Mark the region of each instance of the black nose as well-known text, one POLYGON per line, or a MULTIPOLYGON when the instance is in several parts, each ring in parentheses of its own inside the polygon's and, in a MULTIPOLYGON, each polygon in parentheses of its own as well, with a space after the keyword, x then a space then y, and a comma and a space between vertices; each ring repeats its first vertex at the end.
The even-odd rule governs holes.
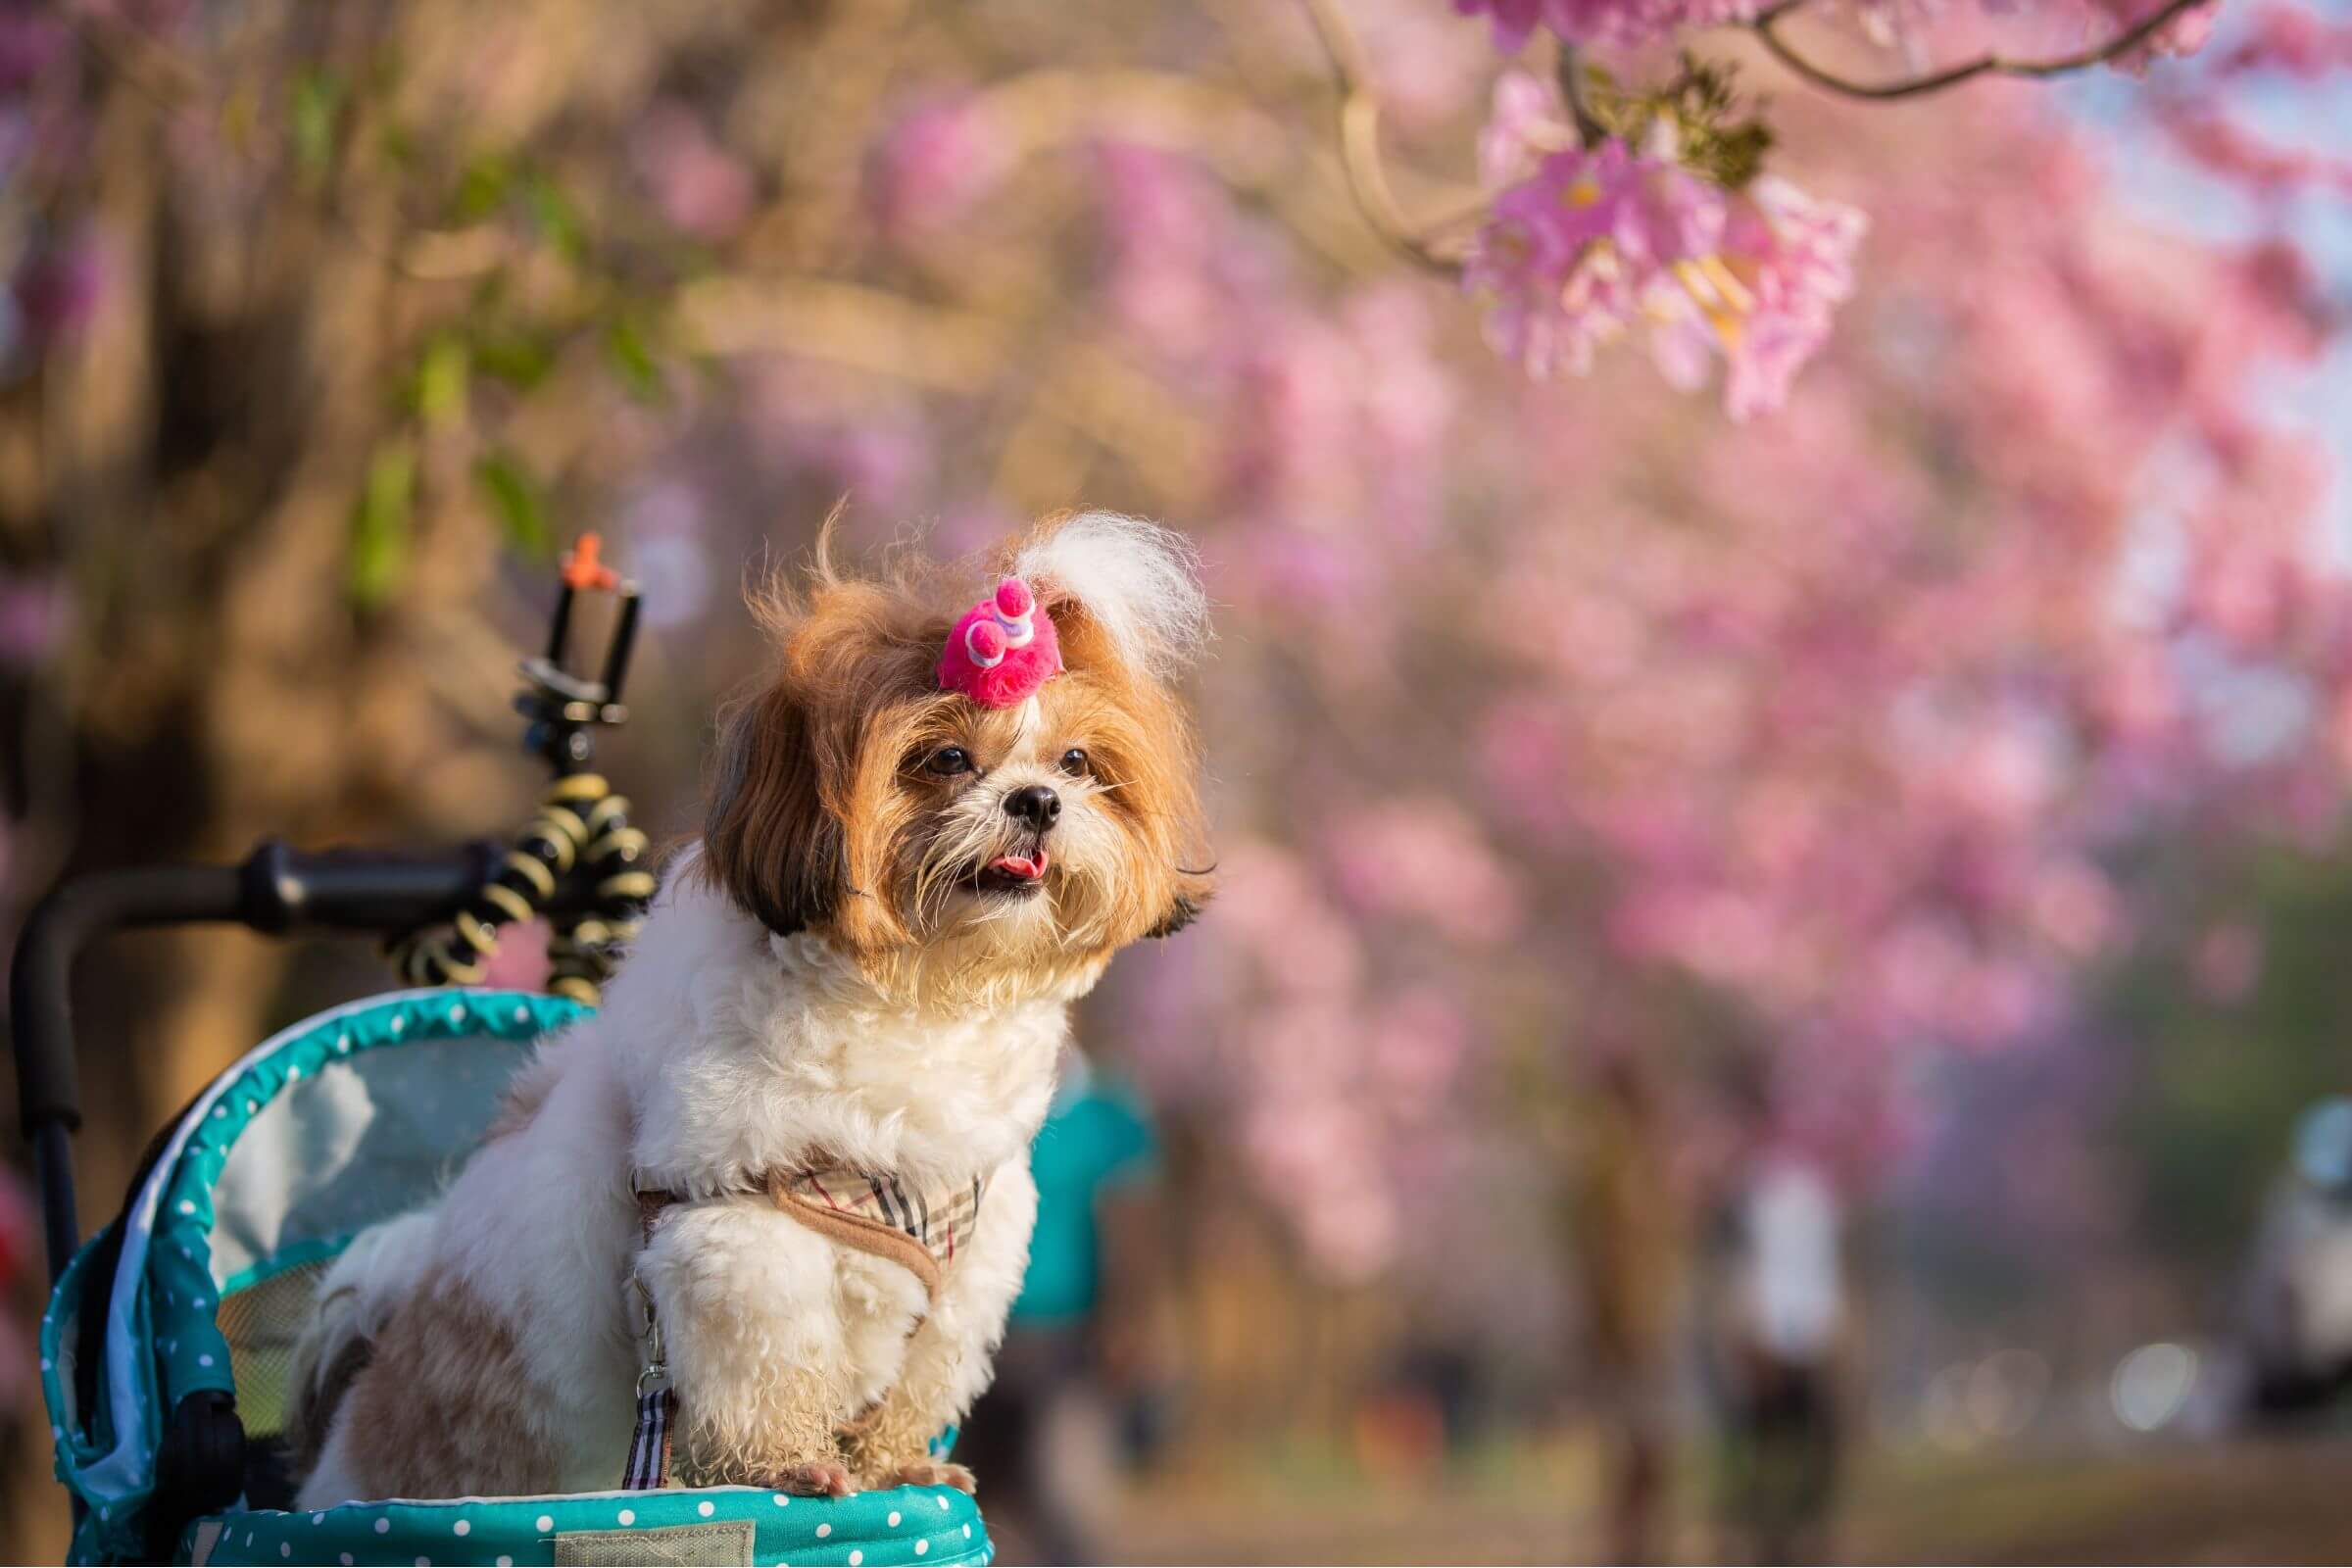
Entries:
POLYGON ((1031 785, 1008 793, 1004 800, 1004 809, 1012 816, 1029 823, 1042 833, 1057 821, 1061 808, 1059 796, 1053 788, 1043 785, 1031 785))

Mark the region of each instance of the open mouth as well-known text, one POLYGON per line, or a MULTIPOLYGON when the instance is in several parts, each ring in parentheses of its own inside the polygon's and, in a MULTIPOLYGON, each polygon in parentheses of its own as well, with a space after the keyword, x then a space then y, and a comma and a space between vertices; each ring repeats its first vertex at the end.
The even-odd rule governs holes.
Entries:
POLYGON ((979 892, 1022 896, 1033 894, 1042 889, 1050 858, 1048 852, 1041 844, 1027 856, 1011 855, 999 857, 973 873, 972 884, 979 892))

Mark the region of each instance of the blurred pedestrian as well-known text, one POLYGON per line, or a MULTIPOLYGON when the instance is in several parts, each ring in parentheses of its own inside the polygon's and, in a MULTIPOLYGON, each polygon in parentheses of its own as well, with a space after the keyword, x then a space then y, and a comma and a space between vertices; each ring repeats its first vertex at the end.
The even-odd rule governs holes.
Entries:
POLYGON ((1130 1087, 1072 1050, 1065 1058, 1056 1098, 1031 1151, 1040 1205, 1024 1288, 1012 1308, 993 1386, 972 1413, 956 1452, 977 1474, 1000 1562, 1062 1564, 1102 1561, 1104 1513, 1123 1460, 1150 1451, 1163 1427, 1166 1361, 1155 1327, 1167 1243, 1157 1138, 1143 1102, 1130 1087))
POLYGON ((1718 1510, 1725 1559, 1776 1564, 1828 1559, 1828 1532, 1843 1444, 1841 1354, 1848 1324, 1840 1204, 1826 1172, 1793 1149, 1765 1143, 1738 1164, 1710 1225, 1704 1273, 1705 1370, 1722 1425, 1718 1510))
POLYGON ((2256 1419, 2291 1418, 2327 1408, 2352 1384, 2352 1100, 2330 1097, 2306 1109, 2295 1125, 2288 1167, 2272 1190, 2255 1242, 2244 1304, 2244 1330, 2252 1370, 2252 1407, 2256 1419))

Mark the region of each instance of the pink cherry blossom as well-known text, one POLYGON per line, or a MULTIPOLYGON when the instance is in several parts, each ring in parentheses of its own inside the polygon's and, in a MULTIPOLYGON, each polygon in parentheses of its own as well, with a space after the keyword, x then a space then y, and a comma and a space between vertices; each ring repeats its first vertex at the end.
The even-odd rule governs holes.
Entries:
POLYGON ((82 230, 33 249, 18 273, 14 285, 17 309, 35 342, 46 342, 73 338, 92 318, 104 297, 111 270, 104 241, 94 231, 82 230))
POLYGON ((1580 374, 1590 370, 1596 348, 1639 323, 1646 303, 1677 288, 1672 269, 1713 252, 1724 227, 1726 203, 1722 192, 1656 152, 1637 154, 1612 137, 1592 151, 1569 150, 1544 157, 1531 176, 1498 195, 1464 274, 1465 287, 1486 301, 1488 331, 1496 348, 1541 377, 1559 367, 1580 374))
POLYGON ((1506 53, 1518 51, 1538 27, 1545 27, 1567 42, 1636 45, 1651 42, 1683 29, 1703 27, 1749 18, 1759 9, 1758 0, 1454 0, 1455 9, 1464 16, 1488 15, 1497 48, 1506 53))
POLYGON ((2218 73, 2231 74, 2259 71, 2278 72, 2303 80, 2316 80, 2332 72, 2352 70, 2352 19, 2324 16, 2308 8, 2275 1, 2252 11, 2245 32, 2217 65, 2218 73))
POLYGON ((1488 15, 1491 19, 1496 48, 1505 53, 1515 53, 1546 19, 1548 0, 1454 0, 1455 10, 1463 16, 1488 15))
POLYGON ((13 7, 0 14, 0 95, 24 91, 61 61, 74 44, 70 26, 60 16, 46 15, 34 9, 13 7))
POLYGON ((2261 970, 2262 945, 2259 931, 2243 919, 2226 919, 2211 926, 2196 940, 2191 955, 2193 975, 2199 991, 2212 1002, 2227 1004, 2241 1000, 2251 989, 2261 970))
POLYGON ((705 239, 722 238, 738 227, 749 213, 755 192, 753 178, 742 163, 719 148, 690 109, 672 102, 656 108, 636 129, 631 138, 632 161, 669 222, 680 230, 705 239))
POLYGON ((949 100, 928 101, 898 119, 871 157, 868 189, 874 215, 883 232, 900 243, 910 243, 946 232, 991 190, 1005 172, 1008 152, 986 119, 970 101, 949 100))
POLYGON ((1783 177, 1763 176, 1739 193, 1724 192, 1656 151, 1636 155, 1620 140, 1606 139, 1596 151, 1537 152, 1563 128, 1547 118, 1553 103, 1530 77, 1505 77, 1481 151, 1483 172, 1491 180, 1533 168, 1498 195, 1465 274, 1465 285, 1488 300, 1487 329, 1497 350, 1542 377, 1557 368, 1588 374, 1600 345, 1646 325, 1653 359, 1670 383, 1688 389, 1702 383, 1717 356, 1726 363, 1726 407, 1736 421, 1782 406, 1794 374, 1828 338, 1834 311, 1854 289, 1853 258, 1866 224, 1860 212, 1807 196, 1783 177))
POLYGON ((1670 382, 1690 387, 1704 378, 1707 358, 1719 352, 1727 364, 1726 408, 1736 421, 1778 409, 1786 402, 1792 377, 1828 338, 1835 309, 1854 291, 1853 258, 1867 224, 1862 213, 1842 204, 1810 198, 1784 179, 1767 174, 1731 199, 1721 249, 1675 273, 1681 292, 1661 291, 1663 320, 1653 333, 1653 353, 1670 382))
MULTIPOLYGON (((2115 68, 2136 74, 2143 73, 2156 58, 2179 58, 2194 54, 2204 47, 2212 35, 2221 0, 2207 0, 2170 19, 2139 46, 2117 59, 2115 68)), ((2132 24, 2152 8, 2145 0, 2095 0, 2091 7, 2108 36, 2132 24)))
POLYGON ((1455 803, 1438 799, 1390 802, 1336 822, 1328 840, 1335 881, 1345 896, 1374 917, 1418 917, 1453 940, 1473 944, 1502 940, 1519 927, 1523 900, 1514 879, 1485 842, 1474 820, 1455 803))
POLYGON ((70 618, 71 608, 62 583, 54 578, 20 578, 0 569, 0 667, 32 665, 56 647, 70 618))
POLYGON ((1478 164, 1482 186, 1497 191, 1532 177, 1544 157, 1574 146, 1577 138, 1568 122, 1555 85, 1525 71, 1507 70, 1497 77, 1493 91, 1491 111, 1478 142, 1478 164))

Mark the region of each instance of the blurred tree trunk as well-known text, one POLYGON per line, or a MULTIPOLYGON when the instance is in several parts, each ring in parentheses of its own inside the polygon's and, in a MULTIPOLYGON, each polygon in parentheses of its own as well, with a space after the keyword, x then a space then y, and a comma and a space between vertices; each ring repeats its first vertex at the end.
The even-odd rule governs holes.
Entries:
MULTIPOLYGON (((493 536, 460 518, 419 519, 401 596, 362 613, 349 594, 349 514, 387 416, 396 318, 386 265, 299 204, 270 204, 258 229, 226 228, 164 176, 174 119, 147 90, 118 81, 99 106, 87 216, 107 237, 115 271, 85 339, 23 387, 7 417, 32 422, 42 466, 34 511, 6 524, 63 568, 80 613, 57 672, 72 727, 74 821, 31 825, 73 845, 61 871, 179 858, 230 858, 269 833, 311 843, 488 825, 509 801, 449 798, 446 763, 477 741, 451 723, 407 654, 473 597, 492 561, 493 536)), ((257 1033, 271 1005, 283 960, 275 945, 215 934, 186 934, 107 955, 80 985, 93 1130, 84 1222, 111 1208, 126 1153, 257 1033)), ((503 694, 503 669, 480 671, 493 702, 503 694)))
MULTIPOLYGON (((275 192, 247 211, 172 176, 171 139, 187 128, 156 82, 116 73, 95 88, 88 171, 76 215, 106 238, 107 288, 80 337, 0 400, 9 450, 33 454, 29 484, 10 484, 0 510, 0 558, 60 572, 76 613, 36 699, 67 717, 59 756, 24 760, 71 779, 21 836, 49 855, 24 872, 42 881, 107 866, 240 857, 256 840, 448 842, 511 823, 532 783, 507 733, 508 649, 478 617, 498 540, 461 506, 420 507, 407 540, 400 592, 363 610, 352 593, 351 517, 377 445, 402 416, 392 396, 418 316, 433 304, 356 234, 390 230, 389 194, 361 179, 338 181, 331 206, 275 192)), ((84 963, 76 987, 85 1114, 78 1192, 84 1233, 110 1216, 148 1135, 272 1021, 288 962, 286 947, 237 932, 192 931, 114 942, 84 963)), ((51 1556, 63 1550, 64 1495, 47 1479, 44 1444, 21 1443, 7 1484, 19 1549, 51 1556)))
POLYGON ((1608 1057, 1599 1068, 1575 1156, 1569 1201, 1587 1298, 1587 1330, 1605 1426, 1603 1560, 1632 1564, 1658 1561, 1666 1549, 1666 1514, 1672 1460, 1670 1363, 1690 1225, 1670 1164, 1669 1120, 1647 1057, 1630 1052, 1608 1057))

